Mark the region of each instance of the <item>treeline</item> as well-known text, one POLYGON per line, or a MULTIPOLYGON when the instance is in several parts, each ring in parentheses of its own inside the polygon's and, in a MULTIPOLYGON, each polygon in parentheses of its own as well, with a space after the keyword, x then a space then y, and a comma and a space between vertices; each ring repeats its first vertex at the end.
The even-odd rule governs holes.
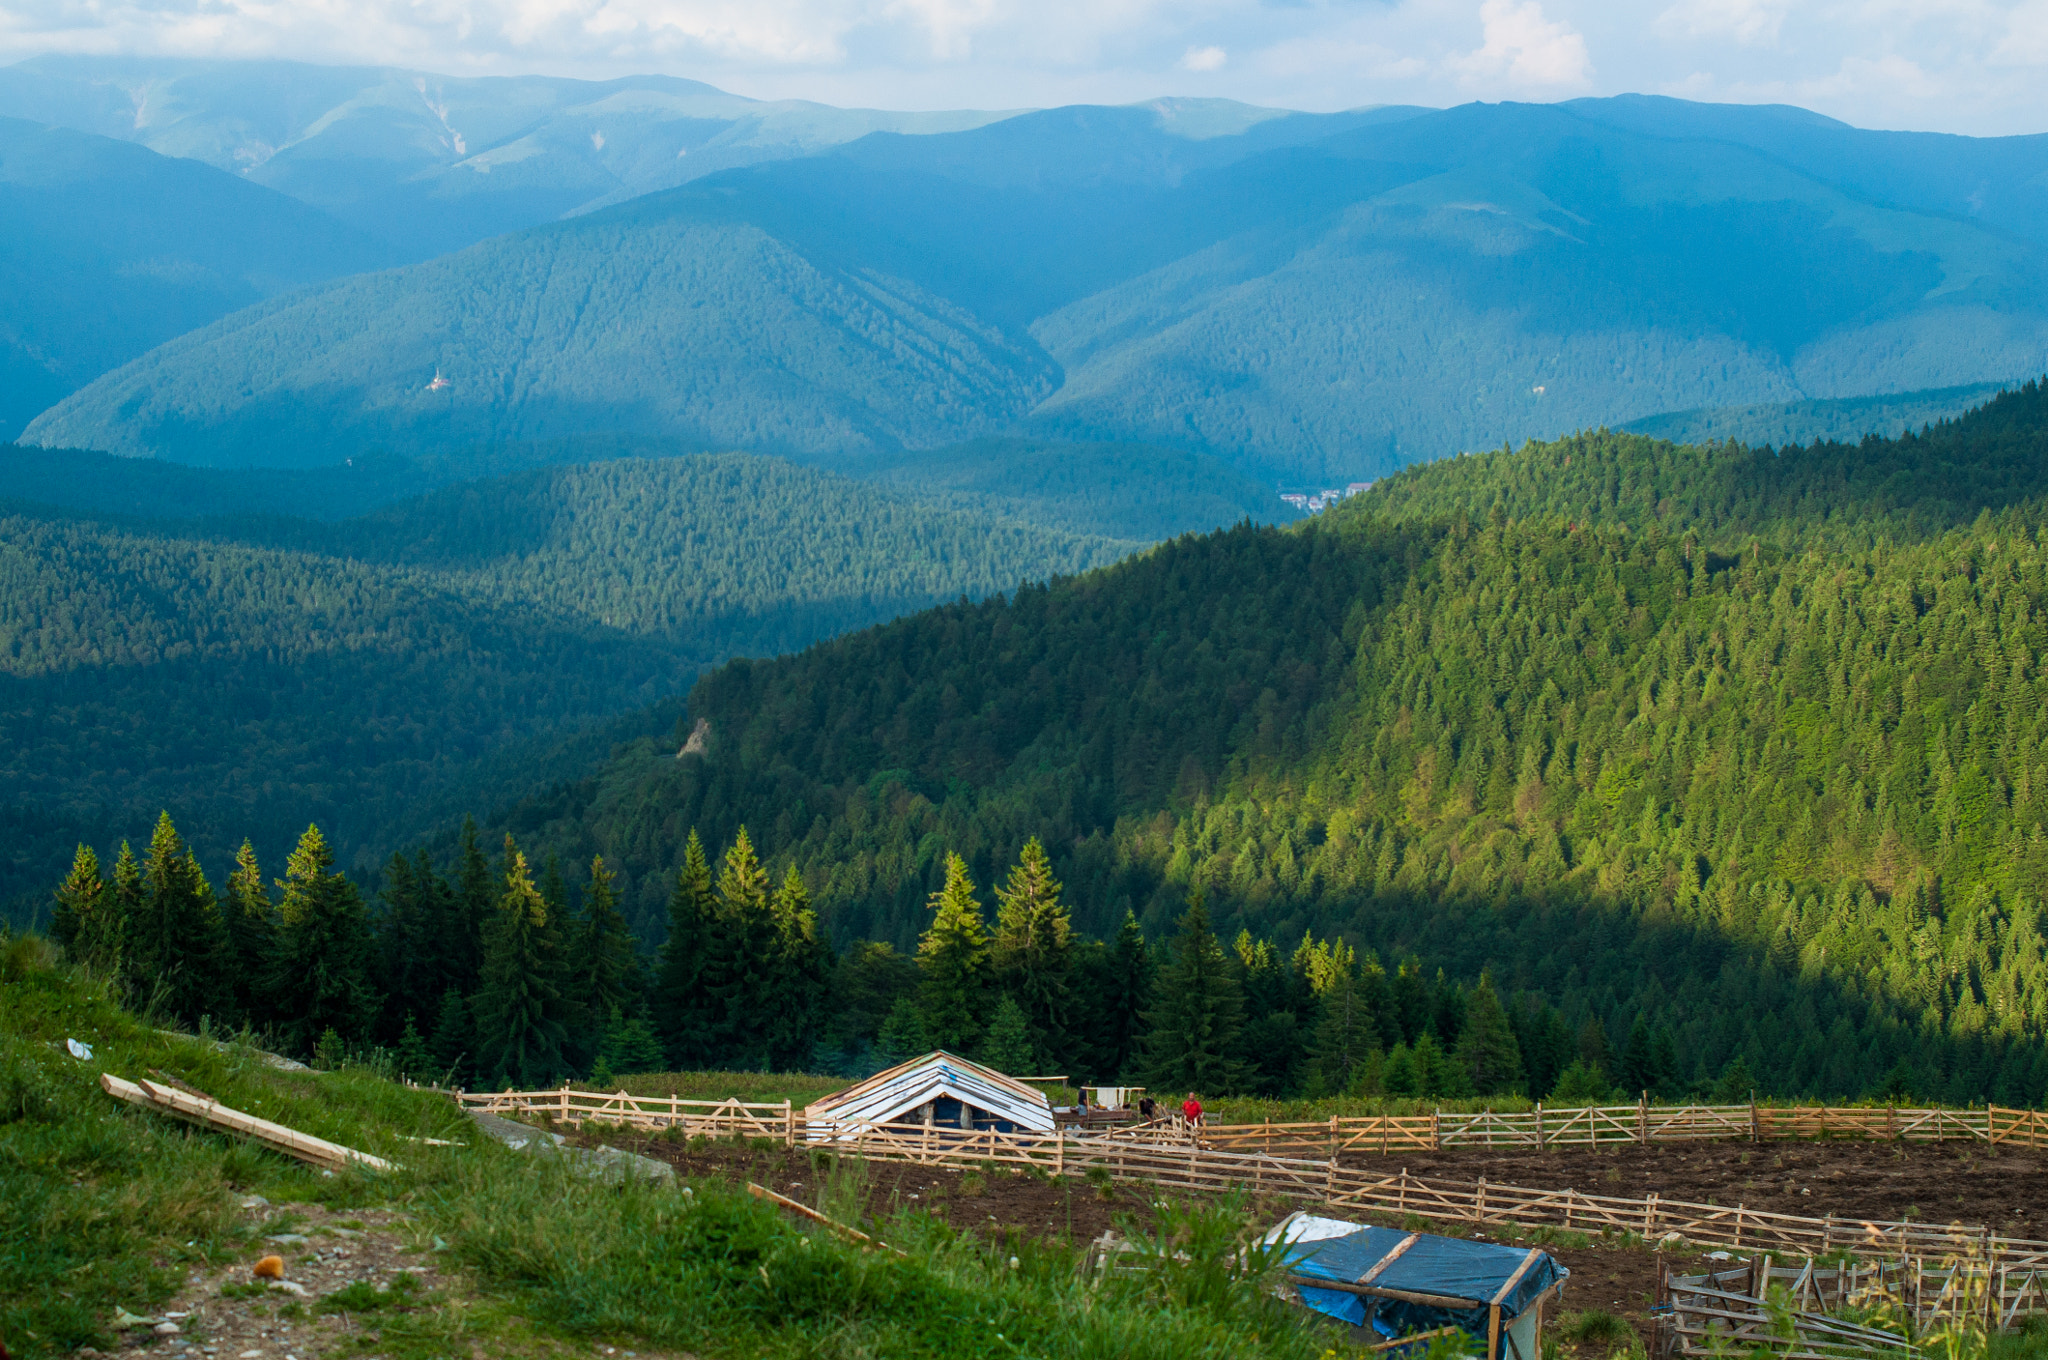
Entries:
POLYGON ((1467 992, 1490 973, 1538 1090, 1531 1016, 1555 1011, 1544 1054, 1596 1023, 1619 1053, 1663 1047, 1666 1082, 1705 1090, 1740 1063, 1765 1094, 1842 1098, 1908 1090, 1925 1099, 2036 1104, 2048 1095, 2048 762, 2048 394, 2033 384, 1971 416, 1904 439, 1765 455, 1695 452, 1603 435, 1407 472, 1387 506, 1368 496, 1299 527, 1185 538, 1109 571, 979 604, 951 605, 777 661, 728 664, 698 684, 685 723, 708 731, 706 754, 677 762, 625 751, 595 778, 559 787, 508 814, 523 836, 613 859, 648 892, 677 862, 689 826, 723 838, 744 818, 765 858, 800 869, 835 936, 915 940, 951 852, 986 881, 1038 836, 1089 934, 1111 935, 1127 912, 1162 937, 1198 889, 1226 937, 1244 929, 1286 955, 1306 933, 1391 962, 1413 958, 1467 992), (1746 501, 1722 502, 1721 461, 1768 458, 1746 501))
MULTIPOLYGON (((1148 1082, 1156 1089, 1227 1093, 1457 1096, 1528 1090, 1562 1099, 1601 1099, 1613 1088, 1681 1092, 1669 1034, 1638 1023, 1626 1048, 1611 1056, 1597 1020, 1574 1032, 1551 1007, 1507 1010, 1487 977, 1468 988, 1425 978, 1414 959, 1389 973, 1341 941, 1303 936, 1290 950, 1242 931, 1230 948, 1219 943, 1198 891, 1168 940, 1149 944, 1131 914, 1107 942, 1080 934, 1043 846, 1032 839, 994 892, 992 921, 963 860, 950 855, 914 957, 868 940, 836 952, 820 932, 803 876, 793 865, 774 884, 743 830, 714 865, 694 835, 671 887, 668 940, 651 959, 636 951, 602 857, 573 889, 552 857, 537 870, 510 836, 496 858, 484 854, 472 821, 446 874, 422 851, 393 856, 374 901, 337 870, 319 829, 308 828, 273 882, 246 841, 218 892, 166 813, 140 856, 124 841, 108 863, 84 845, 54 896, 52 935, 75 959, 122 981, 138 1006, 183 1023, 248 1028, 279 1048, 328 1065, 378 1047, 407 1078, 499 1088, 672 1068, 868 1072, 935 1047, 975 1056, 1013 1074, 1148 1082)), ((1749 1089, 1739 1063, 1718 1084, 1749 1089)))
POLYGON ((1110 561, 1132 546, 920 506, 906 495, 759 457, 716 455, 550 468, 455 486, 339 524, 254 517, 176 522, 97 518, 22 507, 0 518, 0 819, 49 828, 0 857, 0 905, 41 897, 79 839, 99 843, 171 806, 207 856, 225 857, 244 834, 276 857, 308 819, 321 822, 346 867, 364 871, 417 828, 534 782, 531 764, 491 765, 526 743, 551 741, 684 688, 697 671, 734 652, 773 653, 904 612, 1110 561))

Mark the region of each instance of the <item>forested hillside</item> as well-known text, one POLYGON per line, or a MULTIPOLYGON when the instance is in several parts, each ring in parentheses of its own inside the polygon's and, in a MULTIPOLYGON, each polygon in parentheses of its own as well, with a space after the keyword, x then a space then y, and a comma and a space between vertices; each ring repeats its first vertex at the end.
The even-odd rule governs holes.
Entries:
MULTIPOLYGON (((601 774, 520 804, 507 824, 572 861, 602 852, 627 903, 667 903, 692 828, 715 847, 747 830, 776 880, 793 864, 831 934, 908 944, 929 926, 950 853, 974 882, 990 884, 1038 837, 1082 931, 1106 938, 1129 911, 1158 940, 1199 890, 1238 962, 1212 984, 1246 1008, 1239 1080, 1281 1090, 1320 1070, 1332 976, 1372 989, 1448 976, 1401 1033, 1354 1031, 1413 1068, 1418 1041, 1457 1044, 1482 971, 1508 1000, 1528 1082, 1542 1092, 1575 1055, 1615 1052, 1672 1089, 1754 1079, 1763 1089, 1838 1097, 1886 1090, 2031 1104, 2048 1091, 2048 946, 2040 913, 2048 887, 2048 545, 2048 389, 2034 383, 1922 436, 1766 452, 1597 434, 1415 469, 1303 525, 1183 538, 1115 568, 982 602, 949 605, 773 662, 732 662, 699 682, 677 734, 704 724, 705 753, 675 760, 669 741, 624 747, 601 774), (1356 963, 1316 964, 1303 932, 1357 951, 1356 963)), ((1203 947, 1176 955, 1199 982, 1203 947)))
POLYGON ((768 655, 932 604, 1104 564, 1139 545, 1041 530, 1015 520, 925 507, 907 496, 767 459, 721 455, 562 466, 451 487, 350 520, 98 518, 15 504, 0 519, 0 818, 10 831, 0 865, 0 898, 25 907, 79 840, 134 833, 169 807, 203 856, 217 860, 247 835, 268 855, 317 818, 347 865, 415 830, 533 783, 537 761, 598 758, 615 735, 648 731, 644 715, 615 730, 594 724, 688 689, 698 670, 734 653, 768 655))
MULTIPOLYGON (((1859 175, 1896 166, 1897 193, 1876 198, 1833 176, 1827 155, 1791 163, 1743 143, 1740 125, 1782 113, 1697 112, 1696 127, 1636 127, 1637 106, 1509 104, 1284 116, 1228 104, 1165 101, 1147 106, 1051 109, 939 135, 874 134, 812 156, 732 170, 425 262, 254 307, 157 349, 42 414, 26 440, 223 465, 330 464, 362 452, 626 433, 860 465, 988 436, 1164 446, 1210 454, 1261 480, 1329 487, 1455 452, 1666 413, 2006 382, 2035 371, 2048 333, 2048 244, 2009 224, 2018 196, 1994 195, 1989 217, 1955 210, 1959 184, 1920 143, 1834 127, 1859 175)), ((2048 167, 2048 143, 1994 138, 1958 158, 2024 177, 2048 167)))

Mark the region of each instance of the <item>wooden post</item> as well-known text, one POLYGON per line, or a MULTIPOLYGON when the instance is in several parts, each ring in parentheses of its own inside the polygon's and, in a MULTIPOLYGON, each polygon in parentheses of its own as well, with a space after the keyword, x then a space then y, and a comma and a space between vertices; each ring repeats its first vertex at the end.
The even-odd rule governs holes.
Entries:
POLYGON ((1648 1142, 1647 1115, 1647 1091, 1643 1090, 1639 1096, 1637 1142, 1640 1144, 1648 1142))
POLYGON ((567 1123, 569 1114, 569 1087, 566 1079, 559 1092, 560 1110, 560 1118, 562 1122, 567 1123))
POLYGON ((1440 1128, 1440 1107, 1433 1107, 1431 1121, 1431 1142, 1432 1150, 1441 1151, 1442 1147, 1440 1128))
POLYGON ((1654 1243, 1654 1235, 1658 1197, 1657 1193, 1652 1192, 1645 1202, 1645 1224, 1644 1237, 1654 1243))
POLYGON ((1757 1109, 1753 1091, 1749 1103, 1749 1115, 1750 1139, 1753 1144, 1761 1142, 1757 1109))
POLYGON ((1489 1319, 1487 1353, 1487 1360, 1496 1360, 1499 1355, 1499 1344, 1501 1325, 1501 1310, 1499 1304, 1492 1304, 1489 1309, 1489 1319))
POLYGON ((1535 1124, 1536 1146, 1540 1151, 1544 1146, 1543 1115, 1543 1102, 1537 1101, 1535 1108, 1535 1124))
POLYGON ((670 1126, 674 1127, 680 1123, 680 1112, 677 1094, 673 1090, 669 1099, 670 1105, 670 1126))
POLYGON ((787 1099, 783 1102, 786 1139, 786 1147, 793 1148, 796 1144, 793 1102, 787 1099))
POLYGON ((1333 1116, 1329 1122, 1329 1158, 1334 1164, 1337 1154, 1338 1118, 1333 1116))
POLYGON ((1482 1176, 1479 1179, 1476 1192, 1474 1219, 1479 1222, 1485 1222, 1485 1206, 1487 1185, 1486 1178, 1482 1176))

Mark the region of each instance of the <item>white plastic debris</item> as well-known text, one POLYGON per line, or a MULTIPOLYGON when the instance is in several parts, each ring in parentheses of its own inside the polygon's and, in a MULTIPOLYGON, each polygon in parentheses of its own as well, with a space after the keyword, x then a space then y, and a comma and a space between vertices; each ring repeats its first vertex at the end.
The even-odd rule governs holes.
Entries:
POLYGON ((93 1051, 90 1046, 77 1040, 67 1038, 66 1043, 68 1052, 76 1059, 83 1061, 91 1061, 94 1056, 93 1051))

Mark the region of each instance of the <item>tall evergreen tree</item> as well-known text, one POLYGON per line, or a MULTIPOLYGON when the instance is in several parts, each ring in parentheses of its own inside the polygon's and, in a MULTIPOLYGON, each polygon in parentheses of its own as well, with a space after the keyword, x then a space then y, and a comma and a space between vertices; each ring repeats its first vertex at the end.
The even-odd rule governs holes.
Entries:
POLYGON ((801 872, 792 863, 771 903, 776 938, 767 990, 761 1002, 769 1017, 769 1059, 773 1070, 808 1070, 820 1035, 821 1011, 832 976, 833 958, 829 945, 822 939, 801 872))
POLYGON ((919 991, 919 1010, 926 1044, 961 1055, 975 1050, 985 1029, 990 1009, 991 958, 983 912, 965 862, 958 854, 948 854, 943 887, 929 898, 934 918, 920 939, 918 954, 922 975, 919 991))
POLYGON ((1616 1074, 1624 1092, 1633 1099, 1645 1091, 1654 1091, 1658 1084, 1658 1075, 1650 1029, 1645 1018, 1639 1015, 1632 1025, 1626 1045, 1617 1064, 1616 1074))
POLYGON ((1330 964, 1320 991, 1321 1015, 1316 1031, 1313 1060, 1323 1090, 1332 1095, 1348 1093, 1372 1055, 1379 1051, 1380 1043, 1370 1003, 1360 983, 1353 950, 1338 941, 1330 952, 1330 964))
POLYGON ((1134 911, 1127 908, 1115 936, 1101 954, 1102 963, 1093 1008, 1096 1017, 1094 1061, 1098 1077, 1115 1083, 1134 1078, 1142 1062, 1146 1012, 1151 1005, 1154 961, 1134 911))
POLYGON ((1236 1055, 1243 1005, 1237 977, 1211 927, 1204 896, 1199 889, 1190 896, 1173 944, 1173 960, 1157 979, 1154 1005, 1147 1015, 1146 1055, 1149 1086, 1162 1096, 1188 1090, 1213 1095, 1236 1090, 1246 1074, 1236 1055))
POLYGON ((102 879, 97 854, 82 842, 76 848, 72 867, 56 892, 51 929, 52 938, 72 958, 95 968, 118 967, 119 940, 108 933, 113 920, 110 889, 102 879))
POLYGON ((332 854, 317 826, 308 825, 287 861, 286 876, 277 884, 281 891, 276 945, 267 979, 280 1041, 292 1052, 307 1054, 330 1027, 345 1041, 365 1036, 381 1007, 371 979, 375 951, 366 906, 355 884, 333 869, 332 854))
POLYGON ((708 1067, 714 1049, 715 1003, 701 985, 716 930, 716 903, 711 870, 699 836, 693 828, 688 834, 682 863, 668 901, 668 933, 660 953, 653 999, 655 1024, 671 1062, 682 1071, 708 1067))
POLYGON ((767 1003, 776 969, 777 934, 766 870, 757 857, 745 827, 741 827, 720 861, 717 891, 698 984, 711 1007, 707 1035, 713 1064, 743 1070, 767 1070, 771 1065, 771 1013, 767 1003))
POLYGON ((569 971, 569 992, 587 1016, 602 1018, 607 1027, 614 1010, 630 1016, 639 1010, 643 1000, 638 958, 631 932, 618 906, 614 875, 600 855, 593 858, 580 919, 576 922, 569 971))
POLYGON ((1036 1066, 1037 1047, 1027 1014, 1014 996, 1004 995, 997 1004, 991 1018, 978 1060, 999 1071, 1012 1076, 1038 1075, 1030 1070, 1036 1066))
POLYGON ((225 908, 229 982, 237 1021, 259 1027, 269 1023, 273 999, 268 985, 271 974, 271 962, 277 947, 277 918, 252 843, 245 839, 237 853, 236 866, 227 881, 227 900, 225 908))
POLYGON ((454 887, 456 910, 449 924, 445 946, 450 972, 450 983, 467 995, 474 995, 480 984, 487 931, 493 926, 500 893, 499 875, 494 874, 481 845, 480 834, 473 818, 466 816, 460 835, 454 887))
POLYGON ((105 924, 106 958, 120 963, 121 975, 125 980, 129 935, 133 924, 143 912, 144 889, 141 865, 125 839, 117 853, 106 901, 110 910, 105 924))
POLYGON ((1523 1073, 1520 1050, 1505 1010, 1488 975, 1484 972, 1468 1000, 1464 1025, 1455 1054, 1463 1064, 1474 1089, 1482 1095, 1505 1093, 1519 1088, 1523 1073))
POLYGON ((1027 1019, 1036 1065, 1064 1070, 1073 1058, 1071 999, 1074 972, 1073 929, 1069 910, 1061 898, 1061 887, 1040 841, 1034 836, 1026 842, 1005 883, 995 888, 998 905, 991 953, 994 979, 1001 992, 1016 999, 1027 1019))
POLYGON ((192 854, 165 811, 157 820, 144 869, 140 910, 128 921, 126 961, 132 989, 138 997, 153 997, 166 1013, 189 1022, 220 1009, 225 944, 218 902, 192 854))
POLYGON ((429 1046, 434 1068, 432 1080, 437 1083, 462 1087, 469 1086, 475 1069, 476 1035, 472 1007, 457 988, 449 987, 441 997, 429 1046))
POLYGON ((380 959, 378 979, 387 1009, 387 1025, 395 1024, 399 1017, 416 1016, 427 1000, 438 995, 435 985, 440 979, 436 956, 436 923, 430 918, 431 903, 422 890, 412 857, 397 851, 386 864, 379 893, 385 907, 377 930, 380 959))
POLYGON ((525 856, 508 834, 505 845, 503 891, 491 926, 475 1008, 478 1038, 477 1072, 486 1084, 532 1089, 551 1082, 563 1072, 564 1027, 561 1022, 560 957, 551 953, 547 906, 534 882, 525 856))

